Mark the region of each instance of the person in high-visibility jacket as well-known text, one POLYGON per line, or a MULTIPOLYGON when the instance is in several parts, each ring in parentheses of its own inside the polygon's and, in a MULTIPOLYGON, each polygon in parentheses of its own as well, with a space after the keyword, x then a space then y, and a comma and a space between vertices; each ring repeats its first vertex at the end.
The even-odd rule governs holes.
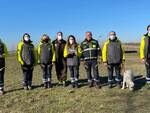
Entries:
POLYGON ((146 78, 147 84, 150 88, 150 25, 148 25, 147 28, 147 33, 143 36, 142 37, 140 47, 140 58, 143 64, 145 64, 146 70, 146 78))
POLYGON ((4 80, 5 66, 5 58, 8 52, 7 51, 6 45, 3 43, 1 39, 0 40, 0 94, 1 96, 4 92, 4 80))
POLYGON ((102 53, 102 57, 104 65, 108 66, 107 67, 108 73, 108 82, 109 86, 107 87, 112 88, 113 78, 113 74, 115 69, 116 76, 115 80, 117 81, 117 84, 120 89, 121 87, 121 68, 123 64, 125 61, 125 55, 124 48, 122 46, 121 42, 114 31, 111 31, 109 34, 108 40, 105 42, 103 48, 102 53))
POLYGON ((71 77, 71 82, 72 88, 77 88, 79 87, 78 83, 79 73, 79 68, 80 62, 81 50, 80 46, 76 41, 75 37, 73 35, 69 35, 66 46, 65 45, 64 53, 64 57, 67 58, 67 65, 70 71, 71 77))
POLYGON ((98 41, 92 38, 92 33, 88 31, 88 32, 85 33, 86 37, 85 39, 81 44, 82 55, 81 56, 81 61, 84 62, 85 69, 87 73, 87 77, 89 85, 89 87, 93 87, 94 85, 98 88, 102 87, 100 85, 100 79, 98 69, 98 64, 100 60, 101 62, 101 49, 99 45, 98 41), (93 76, 91 75, 93 74, 93 76), (93 73, 92 72, 93 70, 93 73))
POLYGON ((34 66, 36 63, 36 55, 35 51, 34 46, 32 43, 31 38, 30 40, 30 35, 27 33, 26 32, 23 36, 23 39, 19 42, 17 50, 18 60, 21 65, 21 66, 23 73, 24 77, 23 75, 24 79, 23 77, 23 85, 25 90, 31 90, 32 88, 32 82, 33 72, 34 66))
POLYGON ((52 64, 56 61, 54 48, 48 35, 46 34, 44 34, 41 39, 40 44, 38 46, 38 62, 40 65, 43 73, 42 77, 43 79, 43 83, 45 88, 50 88, 52 87, 51 80, 51 76, 52 64))
POLYGON ((56 56, 55 67, 58 81, 58 85, 63 85, 64 87, 68 84, 66 84, 67 76, 67 64, 66 59, 63 54, 64 53, 64 49, 66 44, 66 42, 63 38, 63 34, 62 32, 58 32, 56 38, 52 43, 53 43, 55 52, 56 52, 56 56))

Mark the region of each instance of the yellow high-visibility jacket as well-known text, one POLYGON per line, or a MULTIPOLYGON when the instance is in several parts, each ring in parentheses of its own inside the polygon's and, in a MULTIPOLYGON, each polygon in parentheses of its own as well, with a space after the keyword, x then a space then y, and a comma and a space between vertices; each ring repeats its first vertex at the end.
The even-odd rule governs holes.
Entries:
MULTIPOLYGON (((103 62, 107 62, 107 56, 108 48, 107 50, 108 45, 110 42, 109 38, 104 44, 102 52, 102 58, 103 62)), ((117 41, 121 44, 122 54, 122 61, 125 61, 125 52, 123 47, 122 46, 121 42, 117 37, 117 40, 115 41, 117 41)))
POLYGON ((140 59, 146 59, 146 55, 147 53, 146 53, 146 50, 145 50, 146 48, 145 48, 146 44, 150 43, 146 41, 146 38, 147 38, 146 36, 147 35, 147 36, 149 36, 148 38, 150 37, 150 34, 146 34, 146 35, 142 36, 142 38, 141 38, 141 43, 140 43, 140 59), (146 42, 145 41, 146 41, 146 42))
MULTIPOLYGON (((23 40, 22 40, 18 43, 17 52, 18 62, 22 65, 24 65, 24 62, 22 58, 22 54, 21 51, 22 53, 22 48, 24 44, 23 40)), ((34 62, 34 66, 37 62, 36 61, 36 54, 35 49, 31 50, 33 51, 34 62)))
MULTIPOLYGON (((52 44, 51 45, 52 49, 51 47, 52 51, 52 62, 55 62, 56 60, 56 52, 55 52, 53 44, 50 42, 48 42, 52 44)), ((42 40, 38 46, 38 52, 37 50, 38 54, 38 63, 40 63, 41 50, 41 46, 43 43, 42 42, 42 40)))
MULTIPOLYGON (((80 59, 82 52, 79 44, 77 44, 76 51, 77 53, 77 55, 80 59)), ((67 58, 68 54, 68 47, 66 43, 64 50, 64 57, 67 58)))

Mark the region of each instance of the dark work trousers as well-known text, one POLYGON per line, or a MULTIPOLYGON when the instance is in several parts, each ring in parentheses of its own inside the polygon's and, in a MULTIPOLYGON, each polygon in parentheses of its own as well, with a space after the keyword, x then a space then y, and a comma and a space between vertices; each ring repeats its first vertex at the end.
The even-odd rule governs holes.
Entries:
POLYGON ((110 85, 113 81, 113 78, 114 70, 116 75, 115 79, 118 84, 122 83, 121 82, 121 64, 108 64, 108 82, 110 85))
POLYGON ((100 82, 99 72, 98 72, 98 63, 97 63, 97 60, 87 60, 85 61, 85 69, 87 73, 87 78, 89 83, 91 82, 94 80, 96 82, 98 83, 100 82), (92 77, 92 74, 93 74, 93 77, 92 77), (93 73, 92 73, 93 72, 93 73))
POLYGON ((146 82, 149 83, 150 83, 150 60, 147 60, 147 63, 145 64, 146 70, 146 82))
POLYGON ((23 86, 31 86, 32 85, 33 71, 34 68, 33 65, 24 65, 23 67, 22 65, 23 75, 23 86))
POLYGON ((68 66, 69 70, 70 70, 71 80, 72 83, 77 82, 78 82, 79 74, 79 66, 68 66))
POLYGON ((51 76, 52 64, 41 64, 41 68, 43 73, 42 77, 43 81, 43 83, 51 82, 51 76))
POLYGON ((6 69, 2 68, 0 70, 0 90, 3 90, 4 88, 4 74, 5 70, 6 69))
POLYGON ((63 82, 61 81, 66 81, 67 79, 67 64, 66 60, 62 59, 60 59, 56 61, 55 64, 56 72, 58 81, 63 82))

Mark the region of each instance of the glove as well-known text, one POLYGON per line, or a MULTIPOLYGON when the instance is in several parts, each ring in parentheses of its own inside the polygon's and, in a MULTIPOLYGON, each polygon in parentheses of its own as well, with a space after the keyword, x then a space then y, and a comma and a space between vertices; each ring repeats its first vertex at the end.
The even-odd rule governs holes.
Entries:
POLYGON ((43 64, 39 65, 43 68, 45 68, 45 65, 43 64))
POLYGON ((107 66, 108 65, 107 62, 103 62, 104 66, 107 66))
POLYGON ((97 60, 100 65, 102 62, 102 58, 100 58, 97 60))

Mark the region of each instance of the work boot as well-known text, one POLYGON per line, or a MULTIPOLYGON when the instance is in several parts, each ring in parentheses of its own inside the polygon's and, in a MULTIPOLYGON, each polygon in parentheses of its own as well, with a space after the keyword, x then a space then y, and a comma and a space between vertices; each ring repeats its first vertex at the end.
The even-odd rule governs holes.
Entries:
POLYGON ((25 89, 23 90, 28 90, 28 87, 26 86, 22 87, 25 89))
POLYGON ((29 90, 32 90, 32 86, 30 84, 28 87, 29 90))
POLYGON ((119 82, 117 82, 117 86, 120 90, 121 86, 121 83, 119 82))
POLYGON ((79 88, 79 85, 77 81, 75 83, 75 88, 79 88))
POLYGON ((47 89, 47 82, 44 83, 44 88, 47 89))
POLYGON ((73 82, 71 82, 71 88, 75 88, 75 83, 73 82))
POLYGON ((113 87, 112 83, 109 83, 108 86, 109 90, 110 89, 113 87))
POLYGON ((150 90, 150 83, 146 83, 146 89, 150 90))
POLYGON ((52 86, 51 82, 48 82, 47 87, 48 88, 52 88, 52 86))
POLYGON ((101 87, 99 83, 100 82, 95 82, 95 87, 98 89, 102 88, 101 87))
POLYGON ((61 86, 63 84, 62 81, 59 81, 58 84, 58 86, 61 86))
POLYGON ((64 81, 62 83, 64 88, 65 86, 66 88, 66 81, 64 81))
POLYGON ((0 91, 0 96, 4 94, 4 92, 2 88, 0 91))
POLYGON ((89 88, 93 87, 93 82, 89 82, 89 88))

